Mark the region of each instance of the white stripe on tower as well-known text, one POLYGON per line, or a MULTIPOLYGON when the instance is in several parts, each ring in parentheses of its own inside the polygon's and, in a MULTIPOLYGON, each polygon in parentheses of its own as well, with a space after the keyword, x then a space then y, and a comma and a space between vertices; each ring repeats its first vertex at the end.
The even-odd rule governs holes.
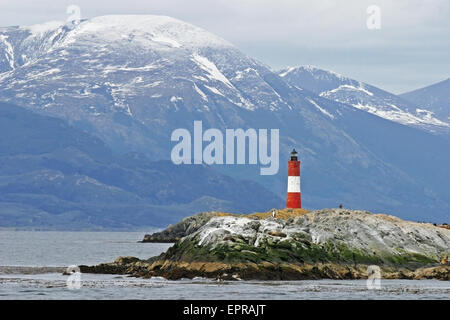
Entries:
POLYGON ((300 176, 288 176, 288 188, 287 192, 290 193, 301 193, 301 187, 300 180, 300 176))

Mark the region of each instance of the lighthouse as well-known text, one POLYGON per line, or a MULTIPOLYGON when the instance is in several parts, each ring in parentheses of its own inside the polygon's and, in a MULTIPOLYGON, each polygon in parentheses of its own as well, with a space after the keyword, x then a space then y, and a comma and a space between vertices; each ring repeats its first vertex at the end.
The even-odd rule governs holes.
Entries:
POLYGON ((290 155, 290 159, 288 162, 288 178, 287 195, 286 208, 301 208, 301 199, 300 176, 300 162, 298 159, 298 154, 294 148, 290 155))

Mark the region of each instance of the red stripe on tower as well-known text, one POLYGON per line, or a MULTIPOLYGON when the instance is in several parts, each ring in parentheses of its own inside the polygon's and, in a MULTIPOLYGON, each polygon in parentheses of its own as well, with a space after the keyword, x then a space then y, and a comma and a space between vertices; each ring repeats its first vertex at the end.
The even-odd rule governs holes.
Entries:
POLYGON ((301 208, 301 199, 300 176, 300 162, 298 159, 298 155, 295 149, 291 153, 290 161, 288 161, 288 180, 287 195, 286 208, 301 208))

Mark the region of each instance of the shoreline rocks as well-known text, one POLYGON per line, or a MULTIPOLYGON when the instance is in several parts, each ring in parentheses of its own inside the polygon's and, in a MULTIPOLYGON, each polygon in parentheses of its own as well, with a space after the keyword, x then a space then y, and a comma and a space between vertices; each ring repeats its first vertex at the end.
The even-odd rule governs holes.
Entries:
MULTIPOLYGON (((368 265, 351 265, 327 263, 311 264, 281 264, 266 262, 261 264, 249 263, 192 262, 172 262, 164 260, 158 260, 152 263, 142 260, 133 263, 121 264, 115 262, 93 266, 79 266, 82 273, 113 274, 127 274, 134 277, 162 277, 169 280, 190 279, 198 277, 226 280, 311 280, 330 279, 343 280, 368 279, 368 265)), ((434 279, 450 281, 450 266, 435 266, 411 270, 406 268, 380 267, 381 277, 385 279, 404 279, 415 280, 434 279)))

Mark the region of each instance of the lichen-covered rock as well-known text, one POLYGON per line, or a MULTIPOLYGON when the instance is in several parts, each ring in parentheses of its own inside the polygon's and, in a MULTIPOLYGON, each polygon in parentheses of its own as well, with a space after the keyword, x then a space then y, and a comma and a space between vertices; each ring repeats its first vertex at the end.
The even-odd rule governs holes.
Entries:
POLYGON ((170 243, 175 242, 188 235, 198 230, 202 226, 207 223, 211 219, 219 214, 215 212, 205 212, 193 216, 187 217, 182 220, 176 224, 168 226, 165 230, 151 234, 146 234, 141 242, 160 243, 170 243))
POLYGON ((448 280, 450 271, 448 267, 440 265, 442 258, 446 256, 450 247, 450 230, 434 226, 430 224, 407 222, 392 216, 340 209, 326 209, 303 214, 289 219, 258 218, 228 215, 210 217, 197 224, 197 220, 188 220, 182 230, 191 230, 163 254, 145 261, 131 258, 121 258, 113 263, 90 268, 92 272, 103 271, 108 272, 116 267, 114 274, 122 272, 140 276, 162 276, 170 279, 189 278, 198 276, 227 279, 272 279, 281 280, 330 278, 337 279, 354 279, 367 277, 367 265, 380 265, 384 277, 409 279, 434 277, 448 280), (192 226, 187 225, 194 222, 192 226))
MULTIPOLYGON (((208 222, 211 219, 215 217, 225 216, 244 217, 251 219, 266 219, 271 217, 274 209, 267 212, 255 213, 247 215, 221 212, 204 212, 188 217, 173 225, 168 226, 165 230, 151 234, 146 234, 141 242, 166 243, 175 242, 188 235, 193 233, 208 222)), ((308 212, 308 210, 302 209, 285 209, 281 210, 277 210, 277 218, 280 220, 287 220, 308 212)))
POLYGON ((164 255, 166 259, 183 259, 187 261, 203 258, 209 261, 268 261, 315 262, 369 263, 417 267, 434 263, 439 263, 450 247, 450 231, 427 224, 409 222, 390 216, 360 211, 353 211, 342 209, 329 209, 307 213, 291 220, 265 219, 258 220, 232 216, 214 217, 196 231, 182 239, 164 255))

